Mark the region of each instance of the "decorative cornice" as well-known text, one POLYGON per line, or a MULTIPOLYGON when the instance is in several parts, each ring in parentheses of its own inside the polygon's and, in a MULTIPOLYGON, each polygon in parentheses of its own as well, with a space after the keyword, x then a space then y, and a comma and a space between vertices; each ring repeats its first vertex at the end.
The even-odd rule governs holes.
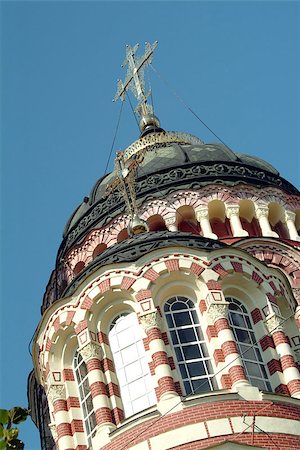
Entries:
POLYGON ((63 293, 64 296, 71 295, 80 281, 100 266, 117 263, 131 262, 135 261, 144 255, 161 248, 172 247, 177 246, 190 248, 203 249, 208 251, 227 247, 227 245, 218 241, 189 233, 179 232, 162 231, 160 232, 153 232, 140 234, 127 239, 108 248, 86 267, 69 285, 63 293))
MULTIPOLYGON (((154 198, 159 196, 160 198, 168 193, 171 187, 172 191, 186 188, 189 189, 196 189, 205 186, 208 182, 212 182, 223 185, 234 185, 240 183, 252 183, 259 187, 266 186, 275 186, 292 194, 298 194, 298 190, 285 180, 278 176, 269 172, 250 166, 241 163, 233 162, 219 163, 206 162, 202 163, 187 163, 183 166, 169 169, 165 169, 142 177, 138 177, 136 184, 137 201, 143 199, 146 195, 150 195, 154 198)), ((60 250, 60 257, 77 241, 82 238, 83 234, 95 227, 101 227, 110 222, 112 218, 124 211, 125 205, 122 197, 116 189, 108 197, 102 198, 96 203, 90 207, 90 209, 74 226, 68 233, 62 243, 60 250)))
POLYGON ((66 399, 66 395, 65 386, 61 384, 56 384, 58 385, 50 385, 49 389, 47 393, 47 397, 52 404, 56 401, 59 400, 64 400, 66 399))
POLYGON ((100 358, 101 356, 101 349, 100 345, 94 342, 89 342, 89 343, 82 347, 78 349, 78 350, 84 361, 87 361, 92 358, 100 358))
POLYGON ((161 318, 158 312, 156 311, 154 311, 140 317, 140 321, 141 325, 146 333, 147 335, 150 330, 151 329, 155 327, 160 329, 161 327, 161 318))

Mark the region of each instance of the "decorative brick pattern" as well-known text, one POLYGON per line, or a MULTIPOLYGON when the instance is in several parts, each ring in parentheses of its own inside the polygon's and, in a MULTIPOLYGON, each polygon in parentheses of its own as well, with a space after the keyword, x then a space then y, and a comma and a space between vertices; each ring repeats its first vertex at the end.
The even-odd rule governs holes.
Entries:
POLYGON ((67 369, 64 369, 62 373, 63 375, 63 380, 66 381, 75 381, 73 369, 69 368, 65 368, 67 369))
POLYGON ((198 277, 200 276, 200 275, 205 269, 198 264, 193 262, 190 269, 190 272, 194 274, 198 277))
POLYGON ((199 305, 199 309, 202 315, 207 309, 206 301, 203 298, 201 301, 200 299, 199 305))
POLYGON ((216 264, 218 265, 215 265, 212 269, 219 274, 221 278, 222 278, 229 274, 228 273, 226 269, 220 264, 216 264))
POLYGON ((263 281, 263 279, 257 272, 253 271, 252 274, 252 280, 256 282, 256 283, 260 285, 263 281))
POLYGON ((176 271, 180 270, 179 269, 179 261, 177 259, 174 259, 170 260, 166 260, 165 263, 167 268, 169 272, 176 271))
POLYGON ((106 291, 110 290, 110 279, 106 279, 108 280, 105 280, 99 283, 98 286, 99 289, 101 294, 105 293, 106 291))
POLYGON ((213 356, 216 366, 221 362, 224 362, 225 360, 223 352, 221 349, 217 349, 215 350, 214 351, 213 356))
POLYGON ((135 279, 131 277, 125 276, 124 276, 121 283, 121 289, 128 290, 129 290, 135 281, 135 279))
POLYGON ((151 290, 142 290, 140 291, 136 294, 136 298, 138 302, 139 301, 147 299, 152 297, 152 295, 151 290))
POLYGON ((254 324, 258 323, 259 321, 263 320, 263 318, 261 312, 259 308, 255 308, 255 309, 251 311, 251 316, 254 324))
POLYGON ((98 425, 105 423, 112 423, 112 418, 111 411, 109 408, 105 407, 101 407, 95 411, 96 421, 98 425))
POLYGON ((267 365, 270 375, 272 375, 276 372, 282 372, 282 368, 279 360, 273 359, 269 361, 268 361, 267 365))
POLYGON ((264 335, 259 341, 261 347, 263 351, 268 350, 266 349, 271 348, 275 349, 275 345, 273 340, 271 336, 267 335, 264 335))
POLYGON ((76 335, 77 334, 78 334, 87 328, 87 320, 84 320, 80 322, 79 323, 75 328, 76 335))
POLYGON ((108 336, 104 333, 101 331, 97 334, 98 341, 100 344, 105 343, 103 344, 109 345, 109 343, 108 336))
POLYGON ((152 268, 150 269, 149 270, 145 272, 144 277, 145 278, 153 282, 154 281, 159 277, 159 274, 152 268))
POLYGON ((243 271, 243 267, 242 263, 236 262, 231 262, 231 264, 233 268, 234 272, 241 273, 243 273, 244 269, 243 271))
POLYGON ((211 280, 207 282, 206 285, 209 291, 210 290, 221 290, 222 288, 221 284, 219 282, 212 280, 211 280))
POLYGON ((81 305, 81 309, 84 309, 89 310, 93 303, 93 300, 87 296, 86 296, 84 300, 81 305))
POLYGON ((206 335, 207 335, 209 342, 212 338, 216 338, 218 335, 216 329, 214 325, 209 325, 206 329, 206 335))

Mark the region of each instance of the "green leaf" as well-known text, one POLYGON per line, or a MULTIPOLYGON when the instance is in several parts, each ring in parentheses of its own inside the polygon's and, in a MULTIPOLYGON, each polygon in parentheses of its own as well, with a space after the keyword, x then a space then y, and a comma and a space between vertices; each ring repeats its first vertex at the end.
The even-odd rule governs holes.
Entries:
POLYGON ((4 425, 8 423, 9 413, 9 411, 5 409, 0 409, 0 423, 4 425))
POLYGON ((11 422, 15 424, 18 424, 25 421, 29 413, 27 409, 19 407, 14 407, 9 411, 10 419, 11 417, 11 422))
MULTIPOLYGON (((1 440, 4 436, 4 429, 2 424, 0 424, 0 438, 1 440)), ((1 450, 1 446, 0 449, 1 450)))
POLYGON ((6 445, 5 441, 1 440, 0 443, 0 450, 5 450, 6 449, 6 445))

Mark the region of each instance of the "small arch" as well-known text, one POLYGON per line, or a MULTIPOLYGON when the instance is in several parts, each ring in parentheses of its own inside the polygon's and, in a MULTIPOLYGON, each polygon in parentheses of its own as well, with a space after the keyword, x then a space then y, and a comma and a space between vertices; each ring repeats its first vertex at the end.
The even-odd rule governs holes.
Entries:
POLYGON ((97 245, 93 251, 92 255, 92 259, 94 259, 99 255, 105 251, 107 247, 107 245, 103 243, 101 243, 97 245))
POLYGON ((179 231, 192 233, 197 235, 201 233, 201 228, 199 223, 197 222, 194 209, 190 206, 186 205, 179 207, 176 212, 177 220, 177 227, 179 231))
POLYGON ((218 238, 228 237, 232 237, 232 233, 229 219, 225 216, 225 206, 223 202, 219 200, 212 200, 208 205, 208 210, 212 232, 218 236, 218 238))
POLYGON ((249 236, 260 236, 262 235, 258 220, 256 219, 255 214, 255 207, 253 201, 244 199, 239 202, 239 212, 242 228, 248 232, 249 236))
POLYGON ((117 236, 117 241, 118 243, 123 241, 127 239, 129 236, 128 237, 128 232, 127 228, 125 228, 121 230, 117 236))
POLYGON ((150 216, 147 220, 147 221, 149 228, 150 231, 163 231, 167 230, 167 228, 164 220, 161 215, 157 214, 156 215, 150 216))
POLYGON ((296 229, 299 235, 300 233, 300 209, 296 209, 295 212, 296 216, 295 219, 295 223, 296 229))
POLYGON ((80 261, 74 266, 73 271, 73 275, 75 276, 81 272, 85 267, 85 263, 83 261, 80 261))
POLYGON ((282 238, 286 238, 286 240, 289 236, 287 228, 285 224, 283 223, 285 214, 284 208, 279 204, 274 202, 270 202, 268 206, 269 210, 269 222, 272 229, 274 231, 282 238))

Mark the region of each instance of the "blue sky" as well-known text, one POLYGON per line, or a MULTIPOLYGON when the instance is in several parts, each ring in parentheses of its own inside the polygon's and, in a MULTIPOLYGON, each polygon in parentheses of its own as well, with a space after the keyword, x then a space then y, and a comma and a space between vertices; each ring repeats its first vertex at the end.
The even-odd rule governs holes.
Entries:
MULTIPOLYGON (((90 191, 97 179, 103 175, 114 136, 120 105, 112 102, 118 77, 124 79, 125 73, 120 67, 125 55, 125 44, 140 43, 143 51, 145 41, 159 41, 152 64, 202 120, 235 151, 255 155, 273 164, 283 176, 299 188, 300 148, 299 114, 300 102, 300 3, 285 1, 181 2, 177 1, 127 2, 87 2, 1 1, 2 50, 1 55, 1 284, 1 408, 27 404, 26 393, 27 374, 32 368, 28 345, 40 317, 40 305, 46 284, 53 268, 64 225, 74 209, 90 191)), ((216 138, 181 104, 155 74, 150 70, 155 110, 164 129, 189 132, 208 142, 216 142, 216 138)), ((129 106, 125 102, 119 130, 113 151, 125 148, 138 137, 138 130, 129 106)), ((21 436, 29 450, 40 449, 38 434, 29 420, 22 427, 21 436)))

